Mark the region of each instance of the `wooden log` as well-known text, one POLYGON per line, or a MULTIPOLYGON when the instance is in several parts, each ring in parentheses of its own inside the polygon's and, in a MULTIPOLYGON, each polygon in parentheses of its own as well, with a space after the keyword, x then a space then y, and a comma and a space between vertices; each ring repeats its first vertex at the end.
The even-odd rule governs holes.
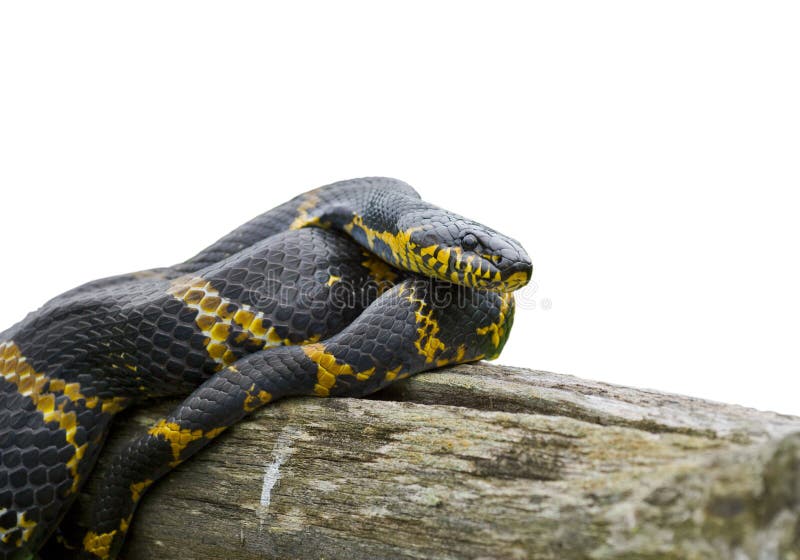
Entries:
MULTIPOLYGON (((356 560, 385 558, 698 559, 800 559, 800 418, 658 392, 614 386, 557 374, 480 363, 441 370, 401 382, 371 399, 293 399, 267 406, 225 433, 205 451, 177 469, 149 491, 139 509, 122 557, 129 559, 214 559, 315 558, 356 560)), ((175 404, 163 402, 123 417, 109 443, 107 455, 175 404)))

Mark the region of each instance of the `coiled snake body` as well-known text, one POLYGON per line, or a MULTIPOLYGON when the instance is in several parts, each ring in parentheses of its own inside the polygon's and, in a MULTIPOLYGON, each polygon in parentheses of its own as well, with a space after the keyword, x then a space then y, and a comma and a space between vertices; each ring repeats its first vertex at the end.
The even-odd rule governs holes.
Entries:
POLYGON ((513 322, 513 291, 528 282, 532 265, 519 243, 488 228, 422 201, 411 187, 395 179, 373 178, 344 181, 308 192, 248 222, 191 259, 179 265, 95 281, 60 295, 0 335, 0 558, 33 558, 39 551, 45 557, 113 558, 117 555, 140 497, 155 480, 189 457, 246 414, 267 403, 292 395, 363 396, 407 376, 446 365, 494 357, 501 351, 513 322), (70 549, 61 539, 50 538, 93 468, 114 414, 149 397, 188 394, 182 404, 116 456, 91 513, 91 526, 70 549))

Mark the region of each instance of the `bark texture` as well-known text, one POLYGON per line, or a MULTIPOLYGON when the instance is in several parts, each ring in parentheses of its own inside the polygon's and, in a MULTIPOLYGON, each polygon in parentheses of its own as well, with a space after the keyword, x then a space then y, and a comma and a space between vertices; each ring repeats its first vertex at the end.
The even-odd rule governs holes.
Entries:
MULTIPOLYGON (((293 399, 263 408, 149 490, 137 514, 123 557, 132 560, 157 558, 250 560, 272 558, 372 560, 381 558, 616 559, 800 559, 800 419, 675 395, 616 386, 556 374, 480 363, 452 368, 406 380, 371 399, 293 399)), ((126 416, 117 426, 106 456, 175 404, 163 402, 126 416)))

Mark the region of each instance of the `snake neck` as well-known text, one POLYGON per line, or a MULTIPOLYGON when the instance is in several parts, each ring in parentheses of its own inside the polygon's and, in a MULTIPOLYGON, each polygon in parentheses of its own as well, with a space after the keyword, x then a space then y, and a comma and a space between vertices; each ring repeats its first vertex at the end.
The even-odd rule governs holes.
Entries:
POLYGON ((192 258, 168 270, 175 275, 191 273, 227 258, 271 236, 286 230, 312 226, 338 229, 394 268, 469 287, 509 293, 530 281, 531 260, 518 242, 488 227, 421 200, 417 192, 406 183, 392 178, 372 177, 337 182, 302 194, 244 224, 192 258))
POLYGON ((232 231, 184 262, 168 267, 167 276, 177 276, 181 274, 192 273, 219 262, 264 240, 287 230, 316 225, 329 227, 335 224, 344 225, 354 213, 362 216, 369 215, 368 221, 374 219, 370 214, 370 208, 386 209, 391 208, 396 200, 400 199, 407 202, 419 201, 419 196, 413 188, 399 180, 377 177, 346 180, 321 187, 297 196, 278 206, 259 215, 232 231), (374 206, 372 200, 377 196, 374 206))
POLYGON ((397 180, 380 178, 368 178, 338 183, 317 189, 301 196, 297 206, 297 215, 290 225, 291 229, 313 226, 336 229, 342 231, 363 247, 398 269, 414 272, 421 272, 414 250, 415 245, 411 238, 412 234, 421 228, 414 226, 406 227, 407 218, 412 212, 433 208, 433 206, 421 200, 416 192, 408 185, 397 180))
POLYGON ((397 231, 402 216, 413 208, 427 205, 410 185, 395 179, 376 177, 337 182, 302 194, 291 201, 296 209, 296 214, 289 226, 290 230, 313 225, 324 227, 333 227, 346 231, 351 223, 356 222, 363 223, 375 231, 397 231))

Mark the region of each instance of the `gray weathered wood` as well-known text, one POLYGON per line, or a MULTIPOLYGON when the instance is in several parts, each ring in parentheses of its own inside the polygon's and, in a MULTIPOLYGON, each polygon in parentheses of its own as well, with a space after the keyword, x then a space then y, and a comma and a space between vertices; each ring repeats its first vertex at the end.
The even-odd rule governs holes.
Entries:
MULTIPOLYGON (((354 560, 383 558, 706 559, 800 559, 800 419, 675 395, 609 385, 566 376, 481 363, 456 367, 406 380, 371 400, 299 398, 267 406, 229 431, 203 453, 177 469, 147 494, 135 520, 124 555, 129 560, 157 558, 207 559, 317 558, 354 560)), ((126 417, 109 444, 111 452, 175 403, 161 403, 126 417)))

